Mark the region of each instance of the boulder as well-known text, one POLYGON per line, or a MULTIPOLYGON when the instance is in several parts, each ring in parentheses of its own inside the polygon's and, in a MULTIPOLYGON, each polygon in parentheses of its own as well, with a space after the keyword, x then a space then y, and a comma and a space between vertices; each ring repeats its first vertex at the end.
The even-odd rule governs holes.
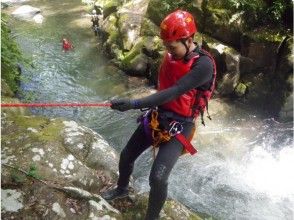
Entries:
POLYGON ((121 66, 124 71, 130 75, 140 76, 144 76, 148 78, 152 75, 151 64, 152 63, 157 63, 153 61, 162 58, 158 52, 158 51, 161 47, 159 43, 160 41, 158 37, 150 37, 146 36, 148 37, 141 37, 136 40, 135 44, 132 48, 131 51, 127 52, 122 60, 122 64, 121 66))
POLYGON ((216 63, 218 69, 217 82, 217 91, 222 95, 227 95, 231 94, 234 90, 238 83, 240 78, 240 54, 234 49, 233 48, 223 44, 220 42, 205 35, 205 42, 201 44, 207 44, 208 48, 205 48, 210 52, 213 57, 215 57, 216 63))
POLYGON ((135 40, 139 37, 140 33, 140 31, 143 19, 145 15, 149 1, 150 0, 141 0, 137 1, 130 1, 123 5, 118 11, 119 21, 118 25, 119 25, 121 37, 123 42, 123 48, 122 48, 125 52, 125 50, 129 51, 132 47, 134 44, 135 40))
POLYGON ((44 17, 39 13, 37 14, 33 17, 33 20, 36 21, 34 22, 39 24, 43 23, 44 17))
POLYGON ((12 15, 17 18, 23 20, 32 20, 35 15, 41 12, 39 8, 33 7, 29 5, 22 5, 12 12, 12 15))
MULTIPOLYGON (((42 117, 17 115, 9 111, 2 119, 2 164, 18 167, 19 166, 25 170, 29 170, 33 168, 38 171, 38 175, 47 180, 53 180, 62 183, 72 184, 90 190, 90 189, 98 191, 107 185, 103 183, 102 179, 107 180, 115 179, 117 176, 118 157, 116 151, 108 145, 106 141, 95 132, 87 128, 78 125, 72 121, 64 121, 60 119, 47 119, 42 117), (96 176, 98 171, 103 177, 96 176)), ((5 181, 6 177, 1 179, 5 181)))
POLYGON ((240 40, 243 31, 241 14, 235 13, 235 14, 230 10, 225 7, 223 7, 221 3, 216 1, 203 1, 202 8, 204 14, 203 19, 202 25, 203 29, 201 31, 220 41, 233 47, 236 49, 240 49, 240 40))
POLYGON ((241 55, 249 58, 253 60, 256 69, 263 69, 263 72, 267 74, 272 74, 275 70, 277 63, 277 57, 279 49, 283 41, 283 37, 279 34, 266 28, 262 29, 257 29, 243 34, 241 41, 241 55))
MULTIPOLYGON (((27 116, 6 112, 2 118, 1 159, 1 214, 3 219, 53 219, 94 220, 98 219, 105 220, 142 219, 145 214, 148 201, 148 194, 137 194, 132 190, 130 197, 119 199, 109 205, 98 193, 113 185, 117 175, 118 158, 116 153, 101 136, 90 129, 79 125, 73 121, 67 121, 60 119, 50 119, 38 116, 27 116)), ((168 200, 161 213, 162 219, 202 219, 184 206, 173 200, 168 200)))

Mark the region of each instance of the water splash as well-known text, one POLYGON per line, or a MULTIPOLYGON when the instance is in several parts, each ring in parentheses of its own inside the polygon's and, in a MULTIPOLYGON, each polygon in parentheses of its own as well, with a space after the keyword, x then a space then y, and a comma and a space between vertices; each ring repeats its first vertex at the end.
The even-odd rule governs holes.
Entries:
POLYGON ((245 157, 244 162, 246 165, 244 172, 242 176, 243 181, 247 183, 252 188, 259 192, 263 192, 267 193, 271 196, 276 197, 285 197, 292 196, 294 199, 294 174, 293 170, 294 164, 294 148, 290 146, 285 146, 278 152, 269 152, 261 146, 257 146, 252 152, 245 157))

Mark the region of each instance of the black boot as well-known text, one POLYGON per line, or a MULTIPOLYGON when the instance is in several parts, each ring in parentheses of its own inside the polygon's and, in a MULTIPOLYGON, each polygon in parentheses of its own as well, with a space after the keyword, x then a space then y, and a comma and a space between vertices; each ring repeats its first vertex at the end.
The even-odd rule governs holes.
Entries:
POLYGON ((110 201, 114 199, 127 197, 128 195, 128 191, 129 193, 128 189, 124 188, 121 188, 117 187, 117 188, 106 191, 101 194, 102 198, 104 198, 106 200, 110 201))

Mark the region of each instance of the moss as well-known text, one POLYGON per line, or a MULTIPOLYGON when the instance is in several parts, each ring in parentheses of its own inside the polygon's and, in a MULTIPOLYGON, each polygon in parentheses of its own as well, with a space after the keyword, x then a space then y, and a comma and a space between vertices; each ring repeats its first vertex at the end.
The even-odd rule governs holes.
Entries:
POLYGON ((117 20, 116 16, 112 14, 113 15, 111 15, 106 19, 108 19, 107 24, 108 25, 104 26, 105 31, 109 34, 108 39, 109 40, 107 40, 109 44, 113 44, 113 43, 117 44, 118 38, 119 37, 117 24, 117 20))
POLYGON ((148 197, 143 195, 139 195, 134 204, 136 204, 135 205, 128 208, 122 214, 123 219, 143 219, 143 216, 144 218, 147 207, 148 201, 148 197))
POLYGON ((188 218, 188 220, 203 220, 203 219, 199 217, 199 216, 195 214, 191 214, 188 218))
POLYGON ((64 126, 61 120, 55 120, 55 121, 49 124, 45 127, 44 128, 39 134, 39 139, 43 141, 56 141, 60 140, 61 142, 61 133, 63 129, 64 126))
POLYGON ((141 50, 142 46, 143 48, 144 43, 144 39, 142 37, 138 39, 136 43, 131 50, 132 51, 127 52, 124 57, 122 61, 122 65, 124 66, 128 66, 135 57, 139 54, 140 54, 141 50))
POLYGON ((20 115, 16 115, 13 119, 14 123, 20 127, 22 127, 26 128, 31 127, 37 129, 41 126, 47 123, 48 121, 49 120, 43 117, 24 117, 20 115))
POLYGON ((243 83, 239 83, 235 88, 235 94, 239 97, 244 96, 246 92, 247 88, 247 86, 243 83))
MULTIPOLYGON (((1 111, 10 115, 18 115, 16 116, 24 115, 28 115, 29 113, 28 109, 26 108, 20 107, 22 108, 5 108, 7 107, 0 109, 3 110, 1 111)), ((19 100, 18 99, 5 96, 3 97, 1 97, 1 102, 4 103, 19 103, 19 100)))
POLYGON ((26 130, 27 128, 31 127, 38 130, 38 132, 36 133, 31 133, 30 138, 39 140, 40 141, 56 141, 61 140, 61 132, 64 126, 61 120, 56 120, 52 122, 50 122, 50 120, 43 117, 35 116, 37 117, 24 117, 19 115, 15 115, 13 118, 14 123, 18 126, 18 127, 23 128, 26 130))
POLYGON ((4 79, 1 79, 1 96, 4 96, 13 97, 14 95, 13 91, 12 91, 4 79))
POLYGON ((122 1, 118 0, 102 0, 102 1, 100 0, 99 3, 103 6, 103 10, 108 9, 106 8, 116 7, 120 6, 122 3, 122 1))
POLYGON ((262 42, 266 41, 268 42, 279 43, 284 39, 285 35, 281 34, 280 30, 276 29, 263 28, 261 29, 256 30, 249 32, 247 32, 246 35, 253 39, 257 42, 262 42))
POLYGON ((228 24, 229 21, 231 17, 231 12, 228 10, 221 8, 208 7, 208 13, 209 11, 214 18, 216 19, 214 19, 216 23, 217 24, 228 24))
POLYGON ((155 36, 159 35, 159 27, 153 23, 150 19, 146 18, 144 18, 142 23, 141 30, 141 35, 146 36, 155 36))

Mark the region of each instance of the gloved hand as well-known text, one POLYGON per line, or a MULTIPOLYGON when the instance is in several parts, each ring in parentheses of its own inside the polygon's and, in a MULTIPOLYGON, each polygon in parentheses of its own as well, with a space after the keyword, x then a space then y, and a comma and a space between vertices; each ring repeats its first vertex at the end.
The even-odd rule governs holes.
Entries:
POLYGON ((123 111, 121 112, 126 111, 132 109, 136 106, 135 105, 133 101, 133 100, 122 98, 124 99, 117 99, 111 100, 111 108, 116 110, 123 111))

